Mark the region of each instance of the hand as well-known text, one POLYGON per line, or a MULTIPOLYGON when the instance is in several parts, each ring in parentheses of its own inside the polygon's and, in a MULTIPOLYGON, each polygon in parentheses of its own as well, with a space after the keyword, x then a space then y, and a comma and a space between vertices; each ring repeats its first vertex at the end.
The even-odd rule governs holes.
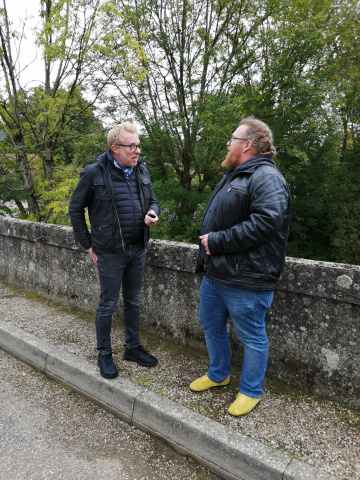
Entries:
POLYGON ((154 225, 158 222, 159 219, 156 214, 153 210, 149 210, 145 217, 145 224, 150 227, 154 225))
POLYGON ((95 264, 96 265, 97 265, 97 261, 98 257, 97 257, 96 253, 93 252, 91 247, 90 249, 89 247, 88 252, 90 255, 92 259, 95 264))
POLYGON ((211 255, 210 250, 209 252, 208 241, 208 234, 206 234, 199 237, 203 246, 204 246, 206 254, 209 255, 211 255))

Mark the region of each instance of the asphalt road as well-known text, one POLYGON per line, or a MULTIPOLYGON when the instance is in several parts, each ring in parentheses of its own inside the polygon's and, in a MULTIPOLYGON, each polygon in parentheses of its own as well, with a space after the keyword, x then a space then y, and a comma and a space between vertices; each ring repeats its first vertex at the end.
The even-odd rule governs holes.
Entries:
POLYGON ((131 426, 84 398, 70 391, 6 353, 0 348, 0 480, 36 480, 41 479, 88 480, 148 480, 168 479, 175 480, 215 480, 219 478, 191 460, 178 454, 164 442, 149 435, 131 426))

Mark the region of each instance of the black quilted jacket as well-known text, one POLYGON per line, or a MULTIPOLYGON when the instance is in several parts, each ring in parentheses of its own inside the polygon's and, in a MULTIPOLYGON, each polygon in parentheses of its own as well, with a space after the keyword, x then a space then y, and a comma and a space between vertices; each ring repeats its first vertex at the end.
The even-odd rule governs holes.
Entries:
MULTIPOLYGON (((122 226, 116 209, 110 170, 112 159, 110 152, 106 151, 99 155, 94 163, 87 165, 80 174, 80 178, 71 198, 69 208, 69 214, 73 228, 75 237, 83 247, 87 249, 91 247, 95 253, 114 253, 123 250, 126 245, 122 231, 122 226), (91 226, 91 234, 86 224, 85 213, 86 206, 88 209, 89 219, 91 226)), ((139 156, 135 171, 139 190, 143 219, 149 210, 153 210, 159 215, 159 207, 152 188, 150 176, 147 169, 147 162, 139 156)), ((149 237, 149 228, 144 223, 144 243, 146 247, 149 237)))

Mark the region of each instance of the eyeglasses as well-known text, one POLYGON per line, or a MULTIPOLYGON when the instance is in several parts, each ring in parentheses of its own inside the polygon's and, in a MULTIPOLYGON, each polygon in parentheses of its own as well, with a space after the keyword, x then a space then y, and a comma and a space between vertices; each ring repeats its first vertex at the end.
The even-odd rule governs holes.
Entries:
POLYGON ((133 144, 129 145, 120 144, 116 144, 114 145, 120 146, 129 147, 131 152, 137 151, 135 150, 137 149, 141 150, 141 144, 136 144, 138 145, 133 144))
POLYGON ((236 137, 230 136, 227 142, 229 145, 230 146, 233 140, 247 140, 246 138, 238 137, 236 137))

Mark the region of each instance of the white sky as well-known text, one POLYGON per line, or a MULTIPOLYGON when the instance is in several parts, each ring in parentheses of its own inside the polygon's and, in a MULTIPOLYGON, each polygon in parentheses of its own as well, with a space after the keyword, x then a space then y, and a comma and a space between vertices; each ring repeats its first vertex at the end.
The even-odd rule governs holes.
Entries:
MULTIPOLYGON (((40 7, 40 0, 6 0, 6 5, 10 21, 13 23, 13 28, 20 32, 21 32, 24 19, 26 19, 25 33, 26 39, 22 40, 19 58, 19 64, 22 70, 21 75, 21 83, 23 87, 25 83, 29 86, 34 86, 43 80, 42 76, 43 68, 41 58, 37 54, 37 50, 34 44, 34 38, 32 32, 37 20, 40 7)), ((16 50, 14 48, 12 51, 15 61, 16 50)), ((0 0, 1 8, 3 5, 2 0, 0 0)))
MULTIPOLYGON (((26 22, 24 33, 26 38, 22 40, 17 68, 21 66, 20 81, 21 87, 26 88, 34 87, 44 82, 44 67, 41 55, 34 43, 33 29, 39 21, 39 13, 41 6, 40 0, 5 0, 9 18, 16 30, 21 33, 23 26, 24 18, 26 22)), ((16 50, 12 48, 13 60, 16 60, 16 50)), ((0 7, 3 7, 3 0, 0 0, 0 7)), ((113 125, 113 120, 109 120, 109 124, 113 125)), ((0 70, 0 83, 1 81, 2 73, 0 70)), ((138 125, 140 132, 142 127, 138 125)))

